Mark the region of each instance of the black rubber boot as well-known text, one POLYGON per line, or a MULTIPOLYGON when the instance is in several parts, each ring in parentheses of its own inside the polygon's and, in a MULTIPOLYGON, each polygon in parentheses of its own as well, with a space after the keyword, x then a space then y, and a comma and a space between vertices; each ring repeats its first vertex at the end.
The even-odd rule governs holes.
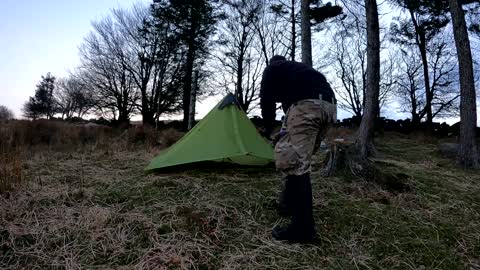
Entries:
POLYGON ((291 188, 291 182, 288 177, 283 178, 283 183, 281 192, 279 196, 278 210, 278 214, 283 217, 289 217, 292 215, 291 188))
POLYGON ((272 231, 273 238, 277 240, 285 240, 294 243, 305 243, 313 241, 316 235, 313 216, 312 193, 311 184, 309 174, 298 176, 288 176, 289 184, 290 189, 289 189, 292 208, 292 215, 291 224, 285 228, 277 227, 272 231))

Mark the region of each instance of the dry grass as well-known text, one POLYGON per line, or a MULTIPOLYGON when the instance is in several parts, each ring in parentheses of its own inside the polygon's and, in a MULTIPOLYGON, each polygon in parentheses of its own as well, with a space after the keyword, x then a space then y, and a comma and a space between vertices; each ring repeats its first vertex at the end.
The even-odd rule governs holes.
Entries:
POLYGON ((17 147, 27 148, 36 147, 47 147, 52 150, 68 151, 77 150, 89 145, 100 143, 114 137, 115 133, 111 128, 103 126, 90 126, 71 124, 58 121, 53 121, 43 120, 33 121, 20 120, 9 122, 0 126, 0 143, 3 147, 11 149, 17 147))
POLYGON ((23 165, 25 156, 34 154, 38 152, 83 152, 102 151, 106 153, 143 149, 150 152, 166 148, 178 140, 184 134, 172 128, 158 131, 150 127, 133 127, 123 130, 92 124, 74 124, 58 121, 39 120, 33 121, 13 120, 0 123, 0 193, 7 192, 20 185, 23 180, 23 165))
POLYGON ((458 170, 450 162, 439 157, 434 145, 416 143, 407 138, 381 139, 378 163, 385 171, 407 174, 414 190, 408 193, 392 194, 371 183, 364 182, 357 179, 321 178, 317 167, 312 175, 314 194, 314 213, 321 241, 310 245, 291 245, 274 241, 270 237, 271 227, 287 221, 277 217, 275 208, 280 176, 271 169, 228 168, 211 171, 198 169, 166 174, 146 174, 142 171, 154 154, 145 147, 119 147, 115 149, 86 147, 71 151, 43 148, 28 156, 24 166, 27 182, 24 189, 0 195, 0 269, 7 269, 306 269, 480 269, 480 177, 478 173, 458 170))
POLYGON ((0 125, 0 145, 7 149, 12 149, 16 147, 21 147, 25 148, 38 147, 46 148, 57 151, 80 151, 86 148, 119 150, 119 145, 124 151, 129 148, 138 149, 138 147, 145 147, 148 149, 156 148, 155 149, 168 147, 180 138, 184 134, 172 128, 158 131, 150 127, 132 127, 128 129, 114 129, 106 126, 91 124, 74 124, 58 121, 39 120, 37 121, 9 121, 0 125))
POLYGON ((21 185, 23 181, 23 172, 22 168, 23 164, 23 155, 19 148, 13 149, 7 149, 1 146, 0 147, 0 194, 11 190, 21 185))

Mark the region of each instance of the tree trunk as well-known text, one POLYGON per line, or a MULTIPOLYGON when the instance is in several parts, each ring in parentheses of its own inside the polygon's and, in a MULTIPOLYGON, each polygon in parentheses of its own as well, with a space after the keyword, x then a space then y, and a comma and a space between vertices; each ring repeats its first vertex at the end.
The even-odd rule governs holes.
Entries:
POLYGON ((380 46, 379 27, 378 12, 376 0, 365 0, 367 25, 367 71, 366 92, 366 96, 364 112, 359 130, 356 144, 360 151, 361 157, 364 158, 375 153, 373 142, 374 134, 374 125, 379 94, 380 70, 380 46))
POLYGON ((312 65, 312 55, 311 32, 311 27, 309 11, 310 7, 310 0, 301 0, 301 27, 302 49, 302 62, 306 64, 311 67, 312 65))
POLYGON ((295 61, 296 47, 296 29, 295 10, 295 0, 291 0, 291 32, 292 30, 291 56, 290 54, 291 61, 295 61))
MULTIPOLYGON (((126 90, 124 90, 124 95, 120 98, 122 99, 117 101, 118 116, 118 120, 117 122, 118 126, 122 126, 129 123, 128 101, 127 97, 126 90)), ((114 121, 116 116, 114 114, 114 121)))
POLYGON ((187 60, 186 73, 184 82, 183 101, 183 128, 186 132, 188 129, 190 103, 192 84, 192 76, 194 60, 194 47, 193 42, 190 42, 187 55, 187 60))
POLYGON ((418 114, 416 113, 412 113, 412 124, 413 128, 415 128, 419 127, 421 120, 418 114))
POLYGON ((243 86, 243 75, 244 69, 243 71, 244 51, 244 46, 243 39, 242 37, 242 41, 240 44, 240 54, 238 59, 237 60, 237 68, 238 66, 236 77, 236 83, 235 96, 242 107, 245 105, 243 89, 242 84, 243 86))
POLYGON ((433 118, 432 111, 432 101, 433 97, 431 93, 430 84, 429 73, 429 69, 427 57, 426 40, 425 32, 420 28, 414 14, 413 10, 409 8, 410 17, 411 15, 412 22, 415 28, 416 38, 416 43, 418 47, 421 57, 424 77, 424 81, 426 98, 425 111, 427 118, 427 126, 430 130, 432 127, 433 118))
POLYGON ((142 107, 141 111, 142 117, 142 121, 143 125, 153 125, 154 123, 154 116, 153 112, 150 107, 149 104, 146 94, 146 90, 144 94, 142 91, 142 107))
POLYGON ((426 95, 426 102, 425 106, 426 114, 426 118, 427 126, 429 129, 433 128, 432 123, 433 123, 432 104, 433 97, 432 94, 430 87, 428 63, 427 60, 426 49, 425 46, 422 50, 421 54, 423 66, 424 80, 426 91, 425 89, 426 95))
POLYGON ((424 78, 425 89, 426 99, 425 109, 426 113, 426 120, 428 129, 432 128, 433 119, 432 110, 432 101, 433 97, 431 91, 428 62, 427 57, 427 53, 425 41, 425 36, 423 33, 421 37, 420 48, 420 52, 422 61, 424 78))
POLYGON ((158 93, 157 92, 156 107, 155 123, 155 127, 157 130, 159 125, 160 107, 160 101, 163 85, 163 83, 164 75, 162 74, 159 79, 159 81, 158 86, 156 90, 158 93))
POLYGON ((461 93, 460 116, 461 117, 459 143, 460 147, 457 158, 458 163, 466 167, 479 168, 478 150, 476 143, 476 127, 477 123, 476 98, 471 49, 463 9, 457 0, 449 0, 450 10, 453 23, 454 34, 458 57, 459 67, 461 93))
POLYGON ((146 124, 150 125, 154 125, 154 117, 153 119, 154 114, 153 109, 155 108, 149 107, 150 103, 147 96, 147 88, 148 80, 144 79, 143 80, 141 84, 141 100, 142 106, 141 110, 142 118, 142 122, 145 126, 146 124))
POLYGON ((53 100, 54 102, 53 95, 53 87, 54 86, 50 87, 48 94, 48 105, 47 119, 51 119, 53 115, 53 100))
POLYGON ((418 113, 417 112, 417 101, 414 94, 415 93, 413 88, 413 90, 410 90, 411 106, 411 118, 412 124, 414 127, 418 127, 420 123, 420 119, 421 120, 418 113))
POLYGON ((129 123, 129 121, 128 112, 123 109, 121 110, 119 110, 118 121, 118 126, 124 126, 124 125, 129 123))
POLYGON ((189 115, 188 130, 189 130, 194 126, 195 118, 195 112, 196 98, 198 87, 198 71, 197 69, 194 73, 193 84, 192 90, 191 91, 189 115))

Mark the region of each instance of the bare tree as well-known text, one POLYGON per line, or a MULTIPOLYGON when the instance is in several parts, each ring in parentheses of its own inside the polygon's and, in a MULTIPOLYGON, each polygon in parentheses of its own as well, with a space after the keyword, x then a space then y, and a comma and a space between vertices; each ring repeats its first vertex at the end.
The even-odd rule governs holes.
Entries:
POLYGON ((422 91, 422 83, 421 74, 422 67, 421 63, 418 63, 418 58, 415 51, 408 52, 405 50, 400 50, 401 54, 400 72, 396 75, 397 77, 396 94, 399 100, 402 112, 410 112, 412 122, 418 124, 422 118, 420 114, 419 109, 424 107, 425 105, 424 91, 422 91))
POLYGON ((185 61, 185 54, 182 50, 183 46, 178 44, 179 36, 177 31, 172 30, 174 22, 165 11, 162 6, 154 5, 150 8, 140 5, 134 5, 132 9, 128 10, 119 9, 113 10, 111 16, 92 24, 94 31, 86 38, 81 50, 82 62, 81 71, 78 76, 87 85, 93 87, 96 100, 96 111, 101 114, 107 113, 110 117, 122 122, 128 121, 132 113, 139 111, 145 124, 154 124, 161 114, 180 111, 182 90, 184 85, 185 61))
MULTIPOLYGON (((431 102, 432 117, 448 117, 457 115, 460 97, 457 83, 458 79, 458 74, 456 70, 455 55, 453 52, 447 34, 440 38, 435 38, 430 43, 431 45, 427 51, 427 56, 429 72, 431 81, 429 82, 431 102)), ((426 104, 427 104, 426 91, 424 90, 425 84, 419 82, 423 81, 423 73, 419 72, 423 69, 423 64, 419 62, 420 56, 418 51, 410 47, 402 47, 399 49, 401 56, 401 63, 398 68, 396 84, 396 92, 403 111, 408 111, 411 115, 412 123, 417 126, 422 119, 426 117, 428 111, 426 104)))
MULTIPOLYGON (((350 112, 357 117, 361 117, 365 106, 367 69, 367 45, 365 25, 365 19, 358 12, 359 8, 349 7, 347 10, 347 18, 338 22, 337 29, 333 35, 333 44, 327 55, 330 59, 331 65, 334 71, 333 75, 336 79, 333 83, 336 89, 340 107, 350 112)), ((391 93, 395 82, 395 71, 397 63, 397 59, 384 48, 382 48, 383 56, 381 67, 381 73, 379 101, 379 107, 376 113, 378 117, 381 109, 387 104, 391 97, 391 93)))
POLYGON ((126 50, 126 45, 121 38, 117 37, 119 33, 112 30, 113 24, 112 19, 106 18, 101 24, 97 23, 94 24, 94 31, 87 36, 80 48, 81 62, 82 63, 76 75, 78 79, 93 90, 93 97, 95 101, 95 113, 119 122, 120 123, 128 122, 132 114, 136 109, 136 105, 138 98, 137 91, 132 76, 123 63, 124 61, 118 57, 116 50, 126 50))
POLYGON ((163 10, 154 5, 150 8, 140 5, 135 5, 129 10, 118 9, 113 11, 113 19, 115 20, 116 30, 121 34, 116 37, 123 38, 128 50, 115 50, 119 59, 130 74, 139 92, 141 102, 138 107, 142 115, 144 124, 153 124, 154 119, 158 119, 160 114, 174 112, 179 109, 180 99, 175 97, 181 95, 182 81, 171 78, 183 76, 184 55, 179 50, 182 46, 178 46, 179 36, 175 31, 171 31, 174 23, 161 13, 163 10), (175 90, 174 94, 166 93, 166 90, 175 90), (167 84, 175 84, 174 88, 167 84))
POLYGON ((112 51, 121 62, 122 66, 126 69, 135 84, 135 88, 139 91, 141 103, 139 107, 144 124, 153 124, 155 109, 154 105, 155 87, 151 82, 154 75, 154 70, 156 66, 157 47, 160 47, 160 39, 156 32, 152 32, 150 26, 150 15, 148 7, 136 5, 129 11, 118 9, 113 10, 112 18, 114 21, 113 27, 105 23, 105 21, 98 24, 97 28, 111 36, 122 40, 113 40, 112 47, 112 51), (115 45, 124 43, 124 47, 115 45))
POLYGON ((284 34, 285 29, 288 27, 283 19, 271 8, 273 4, 277 4, 277 2, 273 0, 266 0, 259 11, 259 17, 254 25, 258 40, 259 45, 257 50, 267 66, 270 58, 275 55, 287 55, 289 50, 289 44, 288 40, 284 34))
POLYGON ((461 92, 461 110, 460 114, 461 118, 459 142, 460 142, 460 148, 458 153, 457 162, 466 167, 479 168, 479 158, 476 140, 476 128, 477 122, 476 99, 473 68, 472 57, 464 12, 461 5, 458 0, 449 0, 450 10, 453 23, 454 34, 458 57, 461 92))
POLYGON ((300 17, 300 1, 296 0, 278 0, 270 4, 270 8, 276 17, 283 19, 285 23, 289 24, 284 29, 284 34, 288 39, 288 53, 291 61, 295 61, 297 54, 297 48, 299 44, 298 33, 300 17))
POLYGON ((361 117, 363 112, 365 92, 366 68, 366 47, 362 44, 353 44, 356 43, 363 43, 361 39, 355 38, 351 39, 342 33, 339 33, 339 35, 335 36, 334 47, 332 51, 333 63, 332 67, 335 71, 334 76, 339 80, 335 80, 341 83, 341 86, 337 87, 337 93, 341 108, 351 112, 357 117, 361 117))
POLYGON ((13 119, 14 115, 12 111, 7 107, 3 105, 0 105, 0 120, 8 120, 13 119))
POLYGON ((258 37, 255 32, 255 25, 259 19, 260 11, 262 6, 261 2, 253 0, 241 0, 237 1, 224 1, 224 12, 226 17, 220 24, 218 28, 218 36, 217 45, 218 50, 215 55, 219 73, 223 73, 222 76, 218 76, 217 84, 223 85, 228 92, 233 92, 237 98, 244 111, 248 112, 251 107, 252 102, 255 102, 258 98, 259 83, 261 75, 262 62, 261 56, 256 52, 254 47, 259 44, 258 37))
POLYGON ((60 78, 56 83, 57 85, 54 92, 55 101, 56 101, 57 112, 62 115, 62 119, 67 118, 67 119, 71 118, 76 114, 80 118, 84 117, 88 112, 89 110, 93 108, 94 102, 91 92, 87 85, 78 78, 73 75, 66 78, 60 78))
POLYGON ((54 96, 56 100, 58 113, 60 113, 62 119, 68 118, 72 118, 74 114, 75 100, 74 93, 78 93, 80 91, 79 85, 71 81, 66 78, 59 78, 56 83, 56 87, 54 92, 54 96))
POLYGON ((396 42, 408 46, 414 46, 418 49, 422 63, 425 95, 425 111, 426 121, 431 129, 433 119, 433 111, 432 107, 433 97, 430 74, 429 69, 428 50, 431 46, 431 41, 449 24, 449 19, 442 10, 443 3, 441 1, 419 0, 415 1, 407 0, 393 0, 393 2, 405 10, 408 14, 408 18, 397 17, 398 22, 392 25, 392 39, 396 42))
POLYGON ((459 90, 457 65, 455 62, 455 54, 452 50, 451 44, 453 43, 446 35, 441 38, 435 39, 428 50, 429 68, 431 75, 431 82, 430 91, 432 111, 432 118, 441 117, 449 117, 458 115, 460 94, 459 90))

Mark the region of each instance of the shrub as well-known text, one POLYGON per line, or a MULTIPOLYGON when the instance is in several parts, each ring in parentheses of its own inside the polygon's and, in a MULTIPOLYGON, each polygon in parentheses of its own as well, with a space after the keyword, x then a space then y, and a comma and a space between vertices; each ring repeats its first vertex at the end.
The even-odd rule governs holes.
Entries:
POLYGON ((6 106, 0 105, 0 121, 5 120, 9 120, 14 118, 14 115, 12 111, 8 108, 6 106))
POLYGON ((148 148, 165 148, 170 146, 180 139, 183 135, 183 133, 174 128, 168 128, 161 130, 156 130, 155 128, 148 126, 133 126, 124 132, 123 139, 126 140, 126 143, 131 146, 133 145, 137 146, 140 144, 144 144, 148 148))
POLYGON ((103 140, 106 136, 113 137, 114 133, 111 128, 94 124, 88 124, 84 125, 72 124, 60 121, 39 120, 35 121, 28 121, 22 120, 20 121, 11 121, 1 126, 0 131, 0 136, 1 144, 10 148, 18 147, 45 146, 60 150, 70 150, 90 144, 96 144, 99 140, 103 140))
POLYGON ((16 148, 29 149, 32 147, 48 147, 53 150, 66 151, 71 151, 80 150, 89 145, 94 148, 122 150, 137 148, 143 145, 149 148, 164 148, 170 146, 183 136, 183 133, 173 128, 168 128, 161 131, 149 126, 132 126, 126 130, 116 129, 110 127, 92 123, 84 124, 76 124, 55 120, 38 120, 34 121, 20 120, 15 120, 7 122, 0 126, 0 145, 9 151, 16 148))
POLYGON ((159 135, 161 146, 166 147, 168 147, 172 145, 180 139, 184 134, 184 133, 177 130, 178 129, 171 128, 167 128, 169 129, 162 130, 159 135))

